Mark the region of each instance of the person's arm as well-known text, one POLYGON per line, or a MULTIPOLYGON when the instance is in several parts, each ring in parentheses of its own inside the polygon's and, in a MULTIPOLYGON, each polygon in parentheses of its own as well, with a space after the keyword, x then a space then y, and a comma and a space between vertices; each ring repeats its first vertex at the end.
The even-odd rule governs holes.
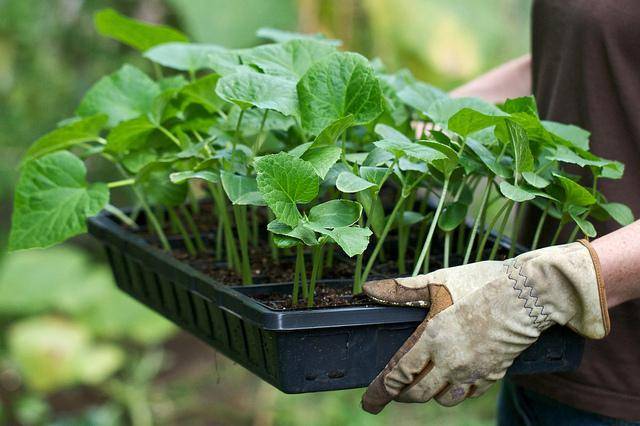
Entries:
POLYGON ((477 97, 492 103, 503 103, 506 99, 530 95, 532 93, 531 64, 531 54, 526 54, 524 56, 514 59, 499 66, 455 89, 450 92, 451 97, 477 97))
POLYGON ((591 243, 599 258, 602 275, 606 290, 607 306, 611 308, 630 300, 640 298, 640 220, 595 240, 591 243))
POLYGON ((362 402, 364 410, 378 414, 390 401, 425 402, 432 398, 446 406, 454 405, 469 397, 479 396, 504 375, 517 356, 538 339, 542 332, 555 324, 565 325, 586 338, 601 339, 609 333, 611 327, 608 309, 640 296, 640 220, 617 231, 597 239, 592 243, 582 241, 534 250, 504 261, 487 261, 441 269, 425 275, 364 283, 364 292, 375 301, 395 305, 430 307, 428 315, 367 389, 362 402))

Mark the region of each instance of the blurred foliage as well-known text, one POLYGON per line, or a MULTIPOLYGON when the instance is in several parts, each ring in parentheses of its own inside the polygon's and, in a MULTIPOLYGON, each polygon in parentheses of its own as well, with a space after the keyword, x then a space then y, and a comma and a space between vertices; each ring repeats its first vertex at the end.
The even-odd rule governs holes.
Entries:
MULTIPOLYGON (((495 392, 449 410, 436 405, 394 405, 376 418, 358 409, 361 390, 286 396, 226 359, 215 360, 215 352, 185 335, 159 348, 175 328, 115 289, 108 269, 77 249, 63 248, 0 257, 0 423, 71 425, 167 424, 370 425, 412 424, 473 425, 493 423, 495 392)), ((72 114, 82 93, 101 76, 129 61, 150 71, 150 67, 125 46, 99 36, 94 29, 92 15, 97 10, 109 6, 131 17, 178 26, 196 41, 243 47, 257 44, 256 29, 265 26, 312 33, 320 32, 345 41, 344 48, 379 58, 392 70, 408 67, 417 77, 448 89, 527 50, 530 0, 361 0, 246 0, 234 2, 218 0, 0 0, 0 247, 4 245, 10 212, 10 196, 17 174, 18 158, 32 141, 72 114)), ((93 163, 91 173, 110 173, 93 163)))

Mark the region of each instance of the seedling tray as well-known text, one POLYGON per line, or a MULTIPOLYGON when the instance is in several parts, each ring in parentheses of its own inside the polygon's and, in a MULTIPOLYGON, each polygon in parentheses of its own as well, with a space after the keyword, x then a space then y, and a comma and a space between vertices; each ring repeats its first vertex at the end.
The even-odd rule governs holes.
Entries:
MULTIPOLYGON (((175 323, 282 391, 288 393, 300 393, 364 387, 373 379, 423 319, 426 311, 415 308, 387 307, 373 305, 295 310, 274 310, 254 299, 251 295, 291 292, 291 283, 230 287, 219 283, 152 246, 143 239, 117 224, 105 213, 89 220, 89 232, 103 244, 118 287, 139 301, 175 323)), ((553 327, 543 333, 539 340, 517 358, 507 374, 513 375, 567 371, 577 368, 582 356, 584 340, 566 327, 553 327)), ((323 285, 344 286, 352 283, 338 280, 324 280, 323 285)))

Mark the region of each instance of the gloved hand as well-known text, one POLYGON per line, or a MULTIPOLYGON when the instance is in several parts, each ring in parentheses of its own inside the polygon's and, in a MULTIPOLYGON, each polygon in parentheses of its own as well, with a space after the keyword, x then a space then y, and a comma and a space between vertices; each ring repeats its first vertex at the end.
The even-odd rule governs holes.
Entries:
POLYGON ((596 339, 605 337, 610 328, 603 283, 597 254, 586 240, 574 243, 535 250, 505 261, 487 261, 439 270, 429 274, 408 278, 391 279, 366 283, 363 291, 373 299, 384 304, 430 307, 429 314, 369 386, 362 400, 363 409, 376 415, 392 400, 404 402, 425 402, 434 397, 441 405, 452 406, 467 398, 480 396, 495 382, 501 378, 517 356, 537 339, 542 331, 554 324, 566 325, 585 337, 596 339))

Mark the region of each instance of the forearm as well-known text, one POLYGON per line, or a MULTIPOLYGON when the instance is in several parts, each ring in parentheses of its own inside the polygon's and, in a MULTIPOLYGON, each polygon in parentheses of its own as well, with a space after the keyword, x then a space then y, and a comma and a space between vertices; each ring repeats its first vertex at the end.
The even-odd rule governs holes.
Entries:
POLYGON ((608 308, 611 308, 630 300, 640 298, 640 220, 627 226, 593 241, 592 245, 598 255, 601 266, 602 277, 605 284, 608 308))
POLYGON ((510 61, 499 66, 450 92, 451 97, 478 97, 492 103, 503 103, 506 99, 529 95, 532 93, 531 74, 531 55, 528 54, 510 61))

